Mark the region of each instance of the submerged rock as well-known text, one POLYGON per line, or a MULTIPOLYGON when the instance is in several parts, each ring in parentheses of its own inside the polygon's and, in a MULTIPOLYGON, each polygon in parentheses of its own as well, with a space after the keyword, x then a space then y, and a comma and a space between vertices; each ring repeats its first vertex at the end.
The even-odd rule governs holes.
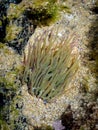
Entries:
POLYGON ((35 29, 38 24, 38 26, 45 25, 51 23, 51 21, 55 21, 56 17, 57 19, 58 12, 58 8, 55 2, 51 2, 47 1, 48 2, 43 1, 41 4, 37 4, 40 2, 31 0, 32 1, 24 0, 25 1, 19 0, 6 0, 4 1, 0 1, 0 33, 2 37, 0 37, 0 41, 4 43, 6 42, 10 47, 12 47, 18 51, 18 53, 22 53, 22 49, 23 51, 25 44, 26 46, 28 39, 29 41, 29 37, 33 34, 35 29), (13 36, 12 34, 11 32, 13 32, 13 36))
POLYGON ((18 4, 23 0, 8 0, 10 4, 11 3, 18 4))
MULTIPOLYGON (((24 66, 21 62, 22 60, 20 56, 13 51, 11 47, 5 46, 8 45, 17 49, 20 53, 28 41, 29 37, 34 33, 29 42, 33 42, 33 39, 39 31, 43 30, 43 28, 39 29, 38 27, 35 32, 36 25, 32 19, 32 13, 30 13, 31 10, 36 11, 32 9, 33 2, 25 0, 20 1, 16 1, 12 0, 9 2, 6 0, 4 1, 2 0, 0 4, 0 9, 2 8, 0 15, 0 33, 2 37, 0 37, 0 41, 3 41, 0 44, 0 98, 1 96, 0 105, 0 129, 23 130, 27 129, 34 130, 32 129, 39 130, 48 130, 52 129, 53 122, 57 121, 59 128, 63 129, 63 125, 67 129, 78 130, 82 129, 97 130, 98 128, 98 99, 97 74, 98 67, 97 52, 97 38, 98 26, 97 22, 98 20, 96 16, 92 11, 97 11, 92 9, 94 2, 95 1, 89 0, 84 1, 80 0, 71 0, 67 1, 71 7, 72 11, 71 14, 66 14, 62 12, 62 20, 57 22, 64 25, 63 27, 64 33, 59 31, 58 36, 60 38, 69 36, 70 32, 74 34, 76 38, 73 42, 71 47, 75 49, 73 50, 72 55, 73 57, 78 53, 80 61, 79 64, 79 70, 77 74, 74 78, 70 80, 70 84, 66 90, 66 93, 57 98, 52 100, 52 102, 43 102, 47 100, 38 99, 35 95, 31 96, 28 92, 28 86, 21 81, 22 77, 21 78, 21 73, 23 73, 24 66), (71 109, 66 107, 71 105, 71 109), (26 7, 26 12, 24 11, 24 7, 26 7), (62 35, 66 32, 66 36, 62 35), (90 33, 89 37, 86 36, 90 33), (18 4, 14 4, 15 1, 18 4)), ((39 6, 39 3, 36 5, 39 6)))

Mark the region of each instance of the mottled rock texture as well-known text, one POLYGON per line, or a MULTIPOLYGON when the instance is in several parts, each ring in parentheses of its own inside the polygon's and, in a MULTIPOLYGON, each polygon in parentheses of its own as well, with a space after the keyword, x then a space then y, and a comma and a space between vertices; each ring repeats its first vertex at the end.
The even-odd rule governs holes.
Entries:
POLYGON ((56 130, 60 129, 71 130, 98 130, 98 68, 98 8, 98 1, 93 0, 70 0, 59 2, 61 1, 49 1, 56 6, 47 5, 48 0, 47 1, 43 0, 39 1, 31 0, 0 0, 0 62, 0 129, 7 130, 50 130, 54 129, 56 130), (75 40, 73 41, 72 48, 75 47, 71 54, 75 55, 78 54, 79 58, 79 68, 77 73, 71 81, 70 79, 70 83, 66 90, 62 95, 48 103, 41 99, 31 95, 28 91, 28 86, 26 82, 22 82, 22 76, 24 69, 22 52, 28 53, 26 50, 28 49, 28 43, 33 41, 35 36, 44 30, 44 28, 48 30, 52 26, 42 27, 49 24, 52 17, 54 22, 56 17, 53 17, 55 13, 58 14, 57 9, 57 4, 63 4, 59 9, 61 17, 60 16, 58 20, 55 24, 51 25, 54 26, 58 24, 62 25, 58 34, 60 38, 64 33, 66 38, 73 35, 75 36, 75 40), (66 14, 64 10, 62 11, 61 7, 68 11, 66 14), (45 17, 43 17, 42 13, 45 13, 45 17), (57 123, 57 128, 53 125, 57 123), (47 14, 50 19, 47 19, 47 14), (31 34, 33 36, 30 38, 31 34), (51 10, 48 12, 46 11, 51 10))

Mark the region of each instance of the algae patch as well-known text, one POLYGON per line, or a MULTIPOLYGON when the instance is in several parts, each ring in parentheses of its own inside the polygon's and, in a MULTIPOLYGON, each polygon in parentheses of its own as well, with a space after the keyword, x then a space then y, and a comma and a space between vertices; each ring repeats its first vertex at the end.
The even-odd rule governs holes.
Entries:
POLYGON ((6 28, 6 32, 7 32, 5 39, 5 40, 10 41, 15 39, 16 37, 17 39, 17 36, 22 29, 22 27, 18 27, 17 25, 13 24, 12 25, 8 25, 6 28))

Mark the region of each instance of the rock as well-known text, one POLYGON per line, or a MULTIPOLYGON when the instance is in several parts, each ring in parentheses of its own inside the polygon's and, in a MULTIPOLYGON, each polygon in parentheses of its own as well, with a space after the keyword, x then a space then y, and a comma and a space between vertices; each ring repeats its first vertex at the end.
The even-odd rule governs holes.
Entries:
MULTIPOLYGON (((38 8, 40 2, 32 6, 34 1, 30 1, 24 0, 20 1, 11 0, 7 1, 0 0, 0 41, 3 43, 0 43, 0 98, 1 96, 0 105, 0 113, 2 117, 2 121, 0 118, 0 128, 15 130, 16 129, 23 130, 44 129, 48 130, 53 124, 56 120, 60 120, 59 125, 63 130, 61 122, 64 124, 64 126, 72 129, 73 130, 78 130, 83 129, 94 130, 98 129, 97 127, 98 117, 98 106, 97 75, 97 71, 98 67, 97 58, 97 31, 98 33, 97 24, 97 12, 95 6, 95 1, 89 0, 84 1, 80 0, 70 0, 65 3, 71 8, 71 12, 67 14, 61 12, 62 18, 55 24, 56 26, 59 22, 62 26, 58 34, 58 40, 63 37, 66 32, 66 39, 69 35, 71 36, 75 36, 75 40, 72 45, 71 45, 73 49, 72 54, 74 57, 78 53, 79 65, 79 69, 77 75, 75 75, 73 79, 71 79, 68 87, 64 93, 60 96, 54 99, 50 102, 43 101, 42 99, 38 98, 34 95, 32 96, 28 92, 28 88, 26 84, 24 86, 21 80, 21 74, 24 68, 22 62, 23 58, 19 55, 11 48, 5 45, 8 45, 16 49, 20 53, 25 48, 26 52, 29 45, 25 46, 28 42, 32 42, 36 34, 42 33, 44 29, 49 29, 53 26, 47 27, 37 27, 36 20, 32 21, 32 15, 30 11, 34 11, 36 15, 36 10, 33 10, 32 7, 37 6, 38 8), (62 113, 65 113, 63 117, 62 121, 61 121, 61 117, 62 113), (71 108, 66 109, 70 103, 71 108), (12 37, 9 40, 10 35, 16 37, 12 37), (46 125, 50 125, 49 127, 44 126, 46 125), (15 31, 12 31, 14 27, 15 31), (26 12, 23 11, 26 10, 26 12)), ((43 4, 47 4, 46 2, 43 4)))

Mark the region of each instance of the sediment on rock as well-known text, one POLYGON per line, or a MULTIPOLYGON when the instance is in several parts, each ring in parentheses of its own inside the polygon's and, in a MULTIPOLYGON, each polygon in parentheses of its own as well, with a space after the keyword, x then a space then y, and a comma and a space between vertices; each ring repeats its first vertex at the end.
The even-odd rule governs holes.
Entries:
MULTIPOLYGON (((70 84, 66 91, 63 95, 56 98, 50 102, 45 101, 35 96, 31 96, 29 92, 28 93, 28 88, 27 84, 22 84, 21 75, 23 73, 24 67, 22 62, 23 58, 15 52, 12 48, 16 48, 21 55, 21 51, 26 50, 29 46, 24 46, 30 42, 32 42, 37 33, 41 32, 45 29, 49 29, 52 27, 39 27, 35 24, 30 17, 31 16, 30 11, 23 13, 18 12, 19 17, 15 18, 11 11, 15 9, 11 7, 19 7, 19 5, 23 3, 23 0, 16 4, 14 0, 9 3, 2 0, 0 2, 0 8, 2 9, 0 15, 0 35, 3 37, 0 37, 0 53, 0 98, 1 96, 0 105, 0 113, 2 117, 0 121, 0 128, 15 130, 19 129, 20 130, 31 129, 29 130, 38 129, 44 129, 49 130, 53 129, 57 130, 56 123, 59 128, 63 129, 74 130, 86 129, 93 130, 98 130, 98 89, 97 84, 98 84, 97 80, 98 74, 98 56, 97 47, 98 35, 97 37, 98 31, 98 27, 97 20, 98 22, 97 8, 95 5, 95 1, 90 0, 84 1, 86 0, 75 0, 77 1, 71 0, 67 1, 71 9, 71 13, 64 14, 64 10, 61 14, 62 16, 55 25, 60 23, 60 24, 64 25, 59 32, 58 37, 60 38, 66 32, 66 38, 72 33, 76 38, 72 45, 74 48, 72 55, 76 55, 78 52, 79 60, 79 69, 77 73, 74 78, 70 80, 70 84), (29 18, 25 15, 28 14, 29 18), (5 45, 11 46, 11 48, 5 45), (3 108, 2 110, 1 105, 3 108)), ((24 3, 28 1, 24 0, 24 3)), ((39 6, 39 4, 36 5, 39 6)))

